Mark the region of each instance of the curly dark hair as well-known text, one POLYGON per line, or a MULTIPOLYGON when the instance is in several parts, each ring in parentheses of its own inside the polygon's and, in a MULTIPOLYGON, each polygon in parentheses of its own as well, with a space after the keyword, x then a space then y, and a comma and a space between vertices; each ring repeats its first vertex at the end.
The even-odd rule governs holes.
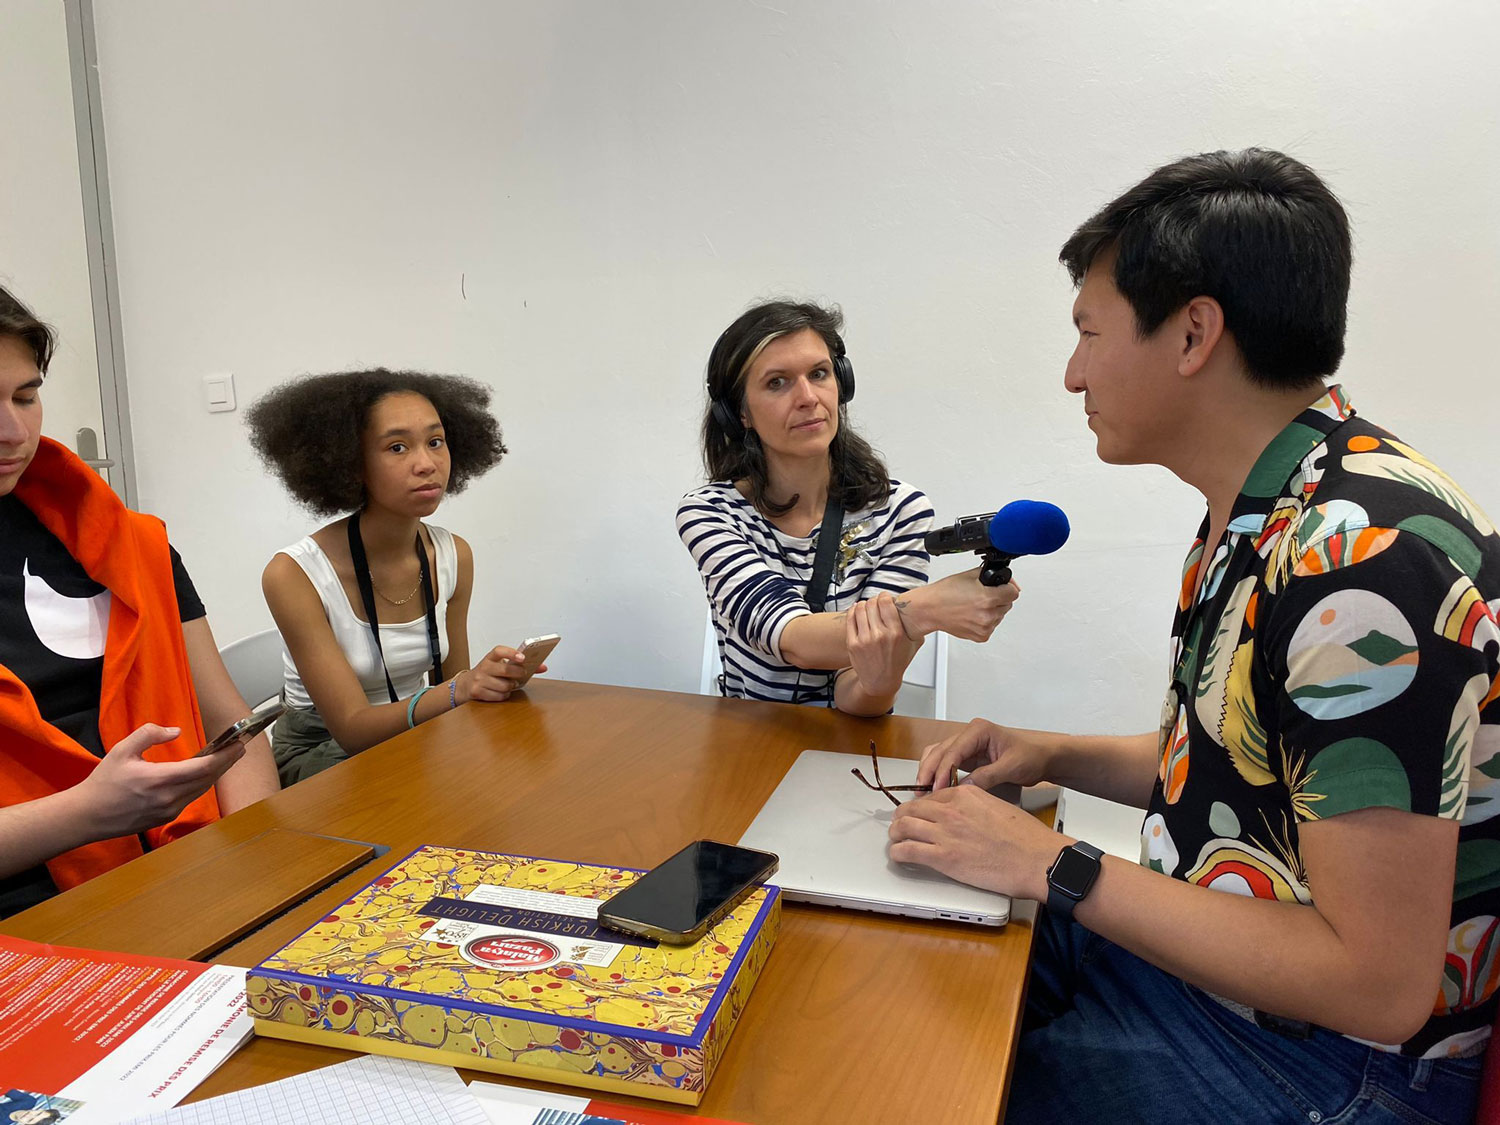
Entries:
POLYGON ((320 516, 340 515, 363 507, 366 497, 362 469, 362 434, 372 407, 387 394, 416 393, 432 403, 443 425, 452 462, 447 492, 460 493, 468 483, 496 465, 507 451, 497 419, 489 412, 490 388, 468 377, 377 369, 306 376, 278 386, 255 402, 245 414, 253 445, 264 462, 280 478, 294 498, 320 516))
MULTIPOLYGON (((776 300, 751 307, 722 332, 711 351, 705 374, 709 402, 700 428, 704 464, 710 481, 748 480, 753 507, 768 517, 784 514, 797 504, 798 494, 781 503, 770 499, 768 465, 758 435, 749 429, 731 433, 714 414, 713 401, 718 399, 736 415, 743 409, 747 368, 760 347, 773 339, 810 328, 821 336, 833 356, 844 355, 842 312, 835 306, 827 308, 811 303, 776 300)), ((885 501, 890 492, 889 472, 879 455, 848 421, 846 403, 839 401, 839 425, 830 446, 830 491, 837 495, 844 509, 850 512, 885 501)))

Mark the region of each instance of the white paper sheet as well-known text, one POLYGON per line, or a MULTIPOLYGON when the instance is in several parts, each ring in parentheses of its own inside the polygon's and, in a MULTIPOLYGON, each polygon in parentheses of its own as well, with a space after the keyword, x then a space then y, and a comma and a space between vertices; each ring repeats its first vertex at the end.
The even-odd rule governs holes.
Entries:
POLYGON ((215 964, 208 969, 161 1010, 98 1063, 59 1092, 63 1096, 84 1102, 86 1106, 68 1119, 81 1125, 114 1120, 125 1113, 141 1113, 177 1104, 249 1038, 253 1030, 244 995, 246 969, 215 964))
POLYGON ((488 1125, 488 1118, 457 1072, 449 1067, 378 1056, 367 1056, 275 1082, 162 1112, 126 1120, 120 1125, 304 1125, 309 1122, 356 1122, 367 1125, 488 1125))

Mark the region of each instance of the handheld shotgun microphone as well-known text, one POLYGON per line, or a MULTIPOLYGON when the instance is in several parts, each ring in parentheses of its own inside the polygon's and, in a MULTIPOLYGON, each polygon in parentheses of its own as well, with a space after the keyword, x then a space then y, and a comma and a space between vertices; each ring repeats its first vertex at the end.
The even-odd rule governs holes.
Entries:
POLYGON ((979 582, 990 587, 1006 584, 1011 578, 1010 564, 1017 556, 1053 553, 1065 544, 1070 534, 1069 520, 1059 507, 1047 502, 1017 499, 996 512, 964 517, 950 525, 932 530, 925 536, 925 547, 929 554, 936 555, 973 551, 983 558, 979 582))

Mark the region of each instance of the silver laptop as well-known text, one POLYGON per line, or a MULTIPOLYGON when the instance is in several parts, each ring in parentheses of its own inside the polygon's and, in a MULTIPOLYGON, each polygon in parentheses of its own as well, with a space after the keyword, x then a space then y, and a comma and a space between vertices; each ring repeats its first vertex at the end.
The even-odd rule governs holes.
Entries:
MULTIPOLYGON (((851 754, 806 750, 798 758, 739 842, 742 846, 775 852, 780 858, 779 871, 772 879, 791 900, 920 918, 952 920, 991 926, 1003 926, 1010 916, 1009 897, 967 886, 922 866, 892 863, 887 856, 888 832, 895 808, 883 793, 866 788, 849 770, 859 766, 868 777, 870 759, 851 754)), ((911 760, 880 758, 880 775, 888 786, 915 782, 916 763, 911 760)))

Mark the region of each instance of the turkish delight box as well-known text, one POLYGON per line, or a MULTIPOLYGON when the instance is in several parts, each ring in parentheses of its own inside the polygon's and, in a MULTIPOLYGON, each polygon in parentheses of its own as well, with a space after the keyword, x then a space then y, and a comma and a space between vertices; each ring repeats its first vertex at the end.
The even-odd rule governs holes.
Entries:
POLYGON ((414 851, 247 975, 246 995, 257 1034, 697 1105, 774 943, 780 922, 780 890, 761 886, 695 944, 675 946, 599 928, 597 906, 643 874, 637 870, 426 845, 414 851))

